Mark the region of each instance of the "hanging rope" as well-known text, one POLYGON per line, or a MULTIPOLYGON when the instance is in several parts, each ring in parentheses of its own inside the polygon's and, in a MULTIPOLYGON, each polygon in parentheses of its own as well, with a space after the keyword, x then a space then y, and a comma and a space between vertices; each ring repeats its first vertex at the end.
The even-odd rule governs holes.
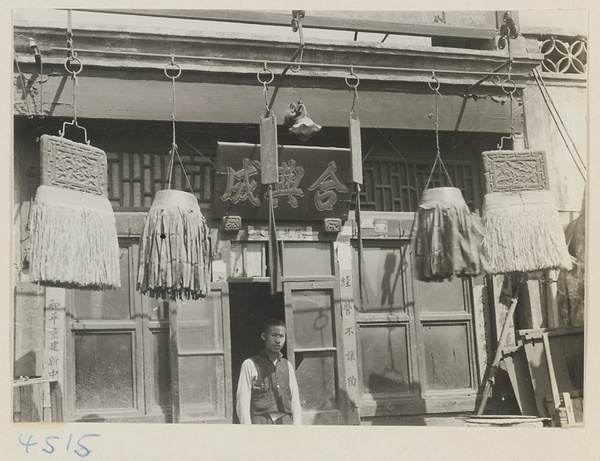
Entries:
POLYGON ((532 71, 541 94, 555 123, 569 153, 571 156, 581 176, 585 179, 586 167, 579 152, 564 123, 556 106, 555 105, 538 69, 534 69, 532 71))
POLYGON ((191 193, 193 194, 193 189, 178 151, 178 147, 176 141, 176 109, 177 105, 176 98, 175 80, 181 76, 181 68, 174 60, 174 56, 171 56, 171 62, 164 68, 164 72, 167 78, 171 79, 172 87, 172 142, 169 154, 170 158, 167 175, 166 185, 167 189, 171 189, 172 180, 172 176, 174 168, 174 162, 176 156, 180 165, 186 181, 191 193))
POLYGON ((428 84, 431 90, 435 92, 435 129, 436 151, 436 157, 428 178, 424 190, 428 189, 431 180, 436 167, 439 163, 441 171, 445 174, 449 183, 453 188, 453 184, 446 168, 442 160, 440 152, 439 133, 439 100, 442 96, 439 91, 440 83, 436 76, 434 71, 432 71, 432 75, 428 84))

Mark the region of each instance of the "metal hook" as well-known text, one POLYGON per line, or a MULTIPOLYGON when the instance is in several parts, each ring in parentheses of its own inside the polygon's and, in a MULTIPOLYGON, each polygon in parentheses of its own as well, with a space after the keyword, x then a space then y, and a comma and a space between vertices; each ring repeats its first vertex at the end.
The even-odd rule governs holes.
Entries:
POLYGON ((89 145, 91 143, 90 142, 87 137, 87 130, 83 127, 79 125, 78 126, 77 120, 74 119, 72 122, 64 122, 62 132, 60 129, 59 132, 60 137, 64 137, 64 136, 66 132, 66 125, 74 126, 75 127, 83 131, 84 135, 85 143, 89 145))
POLYGON ((353 90, 353 98, 351 110, 351 114, 355 112, 355 108, 356 102, 358 95, 357 89, 360 83, 359 77, 355 74, 352 65, 349 74, 345 76, 345 81, 348 86, 353 90), (351 79, 355 79, 355 83, 351 83, 351 79))
POLYGON ((300 46, 300 55, 297 61, 297 67, 295 67, 292 65, 291 64, 289 68, 292 73, 297 73, 301 70, 301 66, 300 64, 302 61, 303 56, 304 46, 302 43, 300 46))
POLYGON ((428 83, 429 88, 433 91, 439 94, 440 83, 438 79, 435 74, 435 70, 432 70, 431 80, 428 83))
POLYGON ((345 76, 345 81, 348 86, 356 91, 357 87, 359 86, 360 80, 358 76, 354 73, 353 68, 352 66, 349 74, 345 76), (350 83, 350 79, 355 79, 356 81, 354 84, 350 83))

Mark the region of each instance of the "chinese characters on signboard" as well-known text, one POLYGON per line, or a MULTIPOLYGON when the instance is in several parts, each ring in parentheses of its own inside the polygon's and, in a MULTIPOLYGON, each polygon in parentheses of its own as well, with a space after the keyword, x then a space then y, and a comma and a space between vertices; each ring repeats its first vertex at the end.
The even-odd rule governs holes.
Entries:
MULTIPOLYGON (((351 179, 351 161, 349 149, 291 146, 279 146, 279 182, 274 185, 272 194, 277 220, 320 220, 333 217, 346 219, 350 205, 352 192, 351 179)), ((213 206, 215 217, 230 216, 240 216, 244 219, 268 219, 268 186, 262 185, 260 180, 261 168, 259 157, 260 149, 258 145, 228 143, 219 143, 217 158, 216 191, 213 206)))
POLYGON ((47 300, 45 308, 45 331, 44 372, 44 376, 62 383, 64 376, 64 353, 65 331, 65 305, 64 294, 61 289, 53 288, 47 288, 46 295, 47 300))

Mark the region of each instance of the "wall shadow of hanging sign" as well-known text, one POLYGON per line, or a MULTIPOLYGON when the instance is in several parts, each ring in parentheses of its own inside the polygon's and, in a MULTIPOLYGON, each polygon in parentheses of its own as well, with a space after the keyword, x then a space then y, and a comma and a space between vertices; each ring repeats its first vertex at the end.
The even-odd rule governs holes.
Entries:
MULTIPOLYGON (((273 185, 273 194, 276 217, 278 221, 314 221, 332 218, 347 219, 352 195, 351 170, 351 158, 349 149, 279 145, 278 149, 279 167, 279 182, 273 185)), ((213 212, 216 219, 228 215, 237 216, 250 220, 268 220, 268 186, 261 183, 260 145, 241 143, 218 143, 215 188, 213 203, 213 212)))

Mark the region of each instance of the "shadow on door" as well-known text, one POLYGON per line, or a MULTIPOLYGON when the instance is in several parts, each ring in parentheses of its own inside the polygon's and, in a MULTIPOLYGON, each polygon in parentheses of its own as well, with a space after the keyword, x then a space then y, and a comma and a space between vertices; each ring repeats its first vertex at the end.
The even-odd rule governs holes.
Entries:
MULTIPOLYGON (((269 283, 255 283, 229 283, 231 347, 232 365, 232 376, 233 404, 235 409, 237 386, 241 365, 244 360, 260 352, 263 343, 260 337, 262 325, 268 318, 274 318, 285 320, 283 294, 281 293, 271 296, 269 283)), ((237 415, 234 415, 234 423, 238 423, 237 415)))

